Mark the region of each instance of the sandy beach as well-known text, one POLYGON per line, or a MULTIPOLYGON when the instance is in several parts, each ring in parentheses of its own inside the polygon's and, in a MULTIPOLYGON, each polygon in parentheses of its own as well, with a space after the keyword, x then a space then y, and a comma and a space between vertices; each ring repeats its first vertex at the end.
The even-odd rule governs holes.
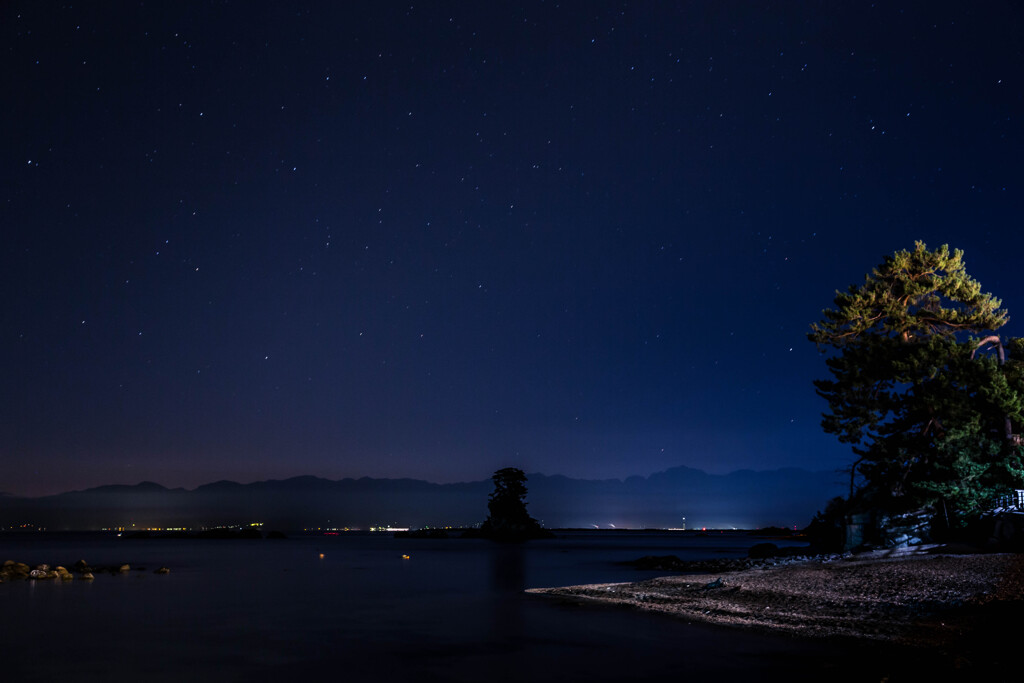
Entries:
POLYGON ((532 593, 576 600, 618 604, 669 614, 691 621, 764 630, 814 638, 844 637, 875 640, 914 646, 958 648, 970 635, 995 628, 991 618, 1024 599, 1024 554, 953 554, 947 548, 934 547, 909 551, 879 551, 835 559, 813 561, 717 574, 683 574, 633 582, 532 589, 532 593))

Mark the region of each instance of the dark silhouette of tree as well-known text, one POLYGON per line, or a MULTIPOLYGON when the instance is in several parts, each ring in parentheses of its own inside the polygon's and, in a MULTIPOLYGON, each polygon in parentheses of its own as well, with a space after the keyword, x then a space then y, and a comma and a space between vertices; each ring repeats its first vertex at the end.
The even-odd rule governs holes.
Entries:
POLYGON ((527 493, 526 476, 520 469, 508 467, 498 470, 491 476, 496 489, 490 494, 488 503, 489 515, 480 530, 482 535, 498 540, 516 541, 551 536, 527 513, 525 498, 527 493))
MULTIPOLYGON (((934 505, 945 514, 948 506, 970 513, 1010 487, 1019 488, 1024 480, 1024 453, 1012 427, 1024 423, 1024 370, 1018 360, 1005 361, 1004 345, 993 332, 1007 323, 1008 316, 997 297, 982 292, 980 284, 967 275, 960 251, 943 246, 931 252, 919 241, 912 252, 900 251, 884 260, 861 284, 837 293, 834 309, 824 310, 824 320, 814 324, 808 338, 822 348, 834 351, 826 361, 833 379, 815 381, 817 393, 829 402, 829 411, 823 415, 822 428, 852 446, 856 458, 850 469, 851 500, 855 494, 896 512, 934 505), (980 350, 998 350, 1000 360, 980 350)), ((1022 349, 1020 340, 1008 341, 1010 352, 1022 349)))

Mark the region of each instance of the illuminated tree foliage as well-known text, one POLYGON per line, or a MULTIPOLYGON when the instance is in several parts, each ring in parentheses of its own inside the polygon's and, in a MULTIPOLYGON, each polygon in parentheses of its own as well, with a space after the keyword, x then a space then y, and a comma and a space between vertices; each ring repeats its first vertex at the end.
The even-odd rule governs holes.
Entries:
POLYGON ((896 512, 939 504, 944 512, 968 513, 977 510, 1008 489, 1022 487, 1024 468, 1020 439, 1012 430, 1024 421, 1024 343, 1019 338, 1008 341, 1009 361, 1000 337, 993 334, 1009 320, 999 301, 966 274, 961 251, 943 246, 931 252, 919 241, 913 251, 900 251, 884 260, 860 285, 836 294, 835 308, 824 310, 824 319, 814 324, 808 338, 830 354, 826 361, 833 379, 815 381, 817 393, 828 401, 830 411, 823 415, 822 428, 850 445, 856 457, 850 469, 851 498, 857 495, 896 512))

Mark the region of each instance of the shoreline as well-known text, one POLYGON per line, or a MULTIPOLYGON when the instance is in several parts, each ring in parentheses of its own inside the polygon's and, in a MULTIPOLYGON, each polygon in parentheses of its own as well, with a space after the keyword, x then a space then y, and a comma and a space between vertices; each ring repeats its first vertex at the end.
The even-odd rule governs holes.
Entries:
POLYGON ((957 554, 946 548, 933 546, 899 551, 876 551, 855 556, 821 559, 727 572, 684 574, 631 582, 530 589, 526 592, 574 601, 623 605, 701 623, 758 630, 810 638, 841 638, 886 642, 902 645, 959 649, 972 635, 996 628, 989 617, 1013 604, 1014 611, 1024 603, 1024 554, 957 554))

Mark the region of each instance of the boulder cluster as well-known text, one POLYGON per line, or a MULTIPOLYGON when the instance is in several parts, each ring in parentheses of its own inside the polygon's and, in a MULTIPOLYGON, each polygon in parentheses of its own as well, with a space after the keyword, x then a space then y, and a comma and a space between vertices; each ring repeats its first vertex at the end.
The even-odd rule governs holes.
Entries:
MULTIPOLYGON (((83 560, 79 560, 72 565, 70 570, 63 566, 51 566, 47 564, 40 564, 33 567, 28 564, 7 559, 0 568, 0 583, 17 580, 41 580, 70 581, 75 579, 84 580, 94 580, 96 573, 108 573, 112 575, 126 574, 132 571, 132 567, 128 564, 97 567, 93 567, 83 560)), ((161 567, 153 572, 159 574, 167 574, 171 571, 166 567, 161 567)), ((146 571, 145 567, 137 567, 134 571, 146 571)))

